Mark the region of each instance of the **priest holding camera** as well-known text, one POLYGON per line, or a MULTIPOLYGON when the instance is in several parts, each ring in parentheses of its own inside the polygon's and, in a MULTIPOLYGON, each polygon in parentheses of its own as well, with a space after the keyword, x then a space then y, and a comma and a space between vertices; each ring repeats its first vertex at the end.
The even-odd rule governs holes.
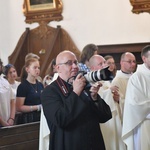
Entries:
POLYGON ((100 128, 98 123, 103 123, 107 121, 112 117, 111 112, 109 107, 101 97, 97 93, 101 85, 93 86, 87 86, 87 80, 84 75, 78 73, 79 69, 77 59, 74 53, 70 51, 64 51, 59 53, 56 59, 56 66, 59 77, 52 83, 45 88, 41 96, 44 114, 46 118, 50 132, 50 137, 49 150, 105 150, 105 146, 100 128))

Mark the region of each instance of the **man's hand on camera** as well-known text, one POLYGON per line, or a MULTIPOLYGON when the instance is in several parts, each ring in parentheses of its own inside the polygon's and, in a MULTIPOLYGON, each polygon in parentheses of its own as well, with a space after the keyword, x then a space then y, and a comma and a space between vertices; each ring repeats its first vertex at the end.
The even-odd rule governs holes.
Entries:
POLYGON ((95 82, 97 83, 92 84, 90 89, 91 95, 92 100, 93 98, 93 101, 97 101, 97 96, 99 89, 102 85, 100 82, 95 82))
POLYGON ((86 80, 84 76, 82 74, 78 74, 76 78, 73 82, 73 91, 78 95, 80 95, 84 88, 86 84, 86 80))

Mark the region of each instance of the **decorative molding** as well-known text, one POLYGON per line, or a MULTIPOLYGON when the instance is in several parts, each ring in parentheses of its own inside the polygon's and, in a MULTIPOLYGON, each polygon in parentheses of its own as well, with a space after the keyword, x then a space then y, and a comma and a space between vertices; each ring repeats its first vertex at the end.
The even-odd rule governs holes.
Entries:
POLYGON ((35 38, 41 39, 45 39, 43 38, 47 39, 49 35, 51 35, 55 34, 55 29, 51 27, 51 28, 48 26, 46 22, 42 21, 40 22, 38 27, 32 30, 34 31, 32 31, 33 33, 34 34, 38 36, 35 38))
POLYGON ((150 13, 150 0, 130 0, 130 2, 133 7, 132 12, 137 14, 141 13, 146 12, 150 13))
POLYGON ((49 2, 49 1, 44 4, 33 4, 29 2, 32 0, 24 0, 23 8, 23 12, 25 16, 26 17, 25 22, 31 24, 36 22, 41 23, 39 22, 44 21, 48 23, 51 21, 59 21, 63 19, 62 14, 62 4, 61 0, 52 0, 52 2, 49 2))

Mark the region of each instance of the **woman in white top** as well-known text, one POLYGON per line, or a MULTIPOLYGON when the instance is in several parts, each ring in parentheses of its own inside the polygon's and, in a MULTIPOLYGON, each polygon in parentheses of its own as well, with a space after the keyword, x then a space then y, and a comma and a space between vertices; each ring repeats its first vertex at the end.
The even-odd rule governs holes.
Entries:
POLYGON ((9 126, 13 125, 14 124, 15 114, 15 102, 11 87, 10 86, 10 85, 7 80, 3 78, 2 73, 2 62, 0 58, 0 127, 9 126))
POLYGON ((16 94, 17 88, 20 83, 21 82, 17 81, 18 76, 17 73, 16 68, 11 64, 7 64, 4 68, 4 73, 6 77, 6 78, 8 81, 12 89, 14 95, 16 98, 16 94))

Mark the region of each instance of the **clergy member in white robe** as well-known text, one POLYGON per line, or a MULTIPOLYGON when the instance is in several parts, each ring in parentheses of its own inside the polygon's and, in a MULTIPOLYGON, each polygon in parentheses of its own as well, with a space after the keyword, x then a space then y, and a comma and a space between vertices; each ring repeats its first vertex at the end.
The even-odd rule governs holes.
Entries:
POLYGON ((128 81, 132 74, 133 73, 127 74, 125 73, 120 70, 118 70, 116 74, 116 76, 112 82, 112 86, 117 86, 119 89, 119 93, 120 97, 119 102, 119 111, 121 119, 122 122, 123 114, 124 105, 125 97, 126 89, 128 81))
POLYGON ((145 62, 143 64, 138 66, 137 71, 130 77, 127 88, 125 103, 123 121, 123 130, 122 135, 123 139, 127 146, 127 150, 150 150, 150 46, 145 46, 147 47, 144 47, 141 54, 143 62, 145 62))
MULTIPOLYGON (((104 140, 106 148, 106 150, 126 150, 125 144, 123 142, 121 137, 122 129, 121 120, 119 110, 119 105, 115 100, 114 102, 113 94, 109 86, 107 90, 106 88, 104 91, 103 86, 105 86, 106 85, 104 84, 102 87, 102 89, 100 90, 100 94, 101 96, 110 107, 112 114, 112 119, 111 119, 105 123, 101 124, 100 125, 104 140), (103 92, 102 90, 103 89, 103 92)), ((104 82, 108 82, 110 81, 106 81, 104 82)), ((108 83, 107 84, 108 86, 108 83)))
POLYGON ((121 121, 123 117, 124 106, 125 96, 127 84, 129 79, 134 71, 135 71, 136 67, 136 60, 135 56, 131 53, 130 52, 126 52, 121 55, 120 63, 121 67, 122 68, 118 71, 117 71, 116 75, 112 82, 112 86, 117 86, 119 89, 120 101, 119 99, 120 111, 121 121))
POLYGON ((149 117, 150 111, 150 71, 144 64, 139 66, 138 67, 137 72, 134 74, 132 76, 129 80, 127 88, 127 92, 126 95, 124 112, 123 125, 123 132, 122 134, 124 142, 128 145, 127 146, 128 150, 136 150, 134 146, 134 135, 136 134, 135 138, 139 139, 138 140, 138 142, 136 142, 137 150, 149 150, 150 148, 150 115, 149 117))

